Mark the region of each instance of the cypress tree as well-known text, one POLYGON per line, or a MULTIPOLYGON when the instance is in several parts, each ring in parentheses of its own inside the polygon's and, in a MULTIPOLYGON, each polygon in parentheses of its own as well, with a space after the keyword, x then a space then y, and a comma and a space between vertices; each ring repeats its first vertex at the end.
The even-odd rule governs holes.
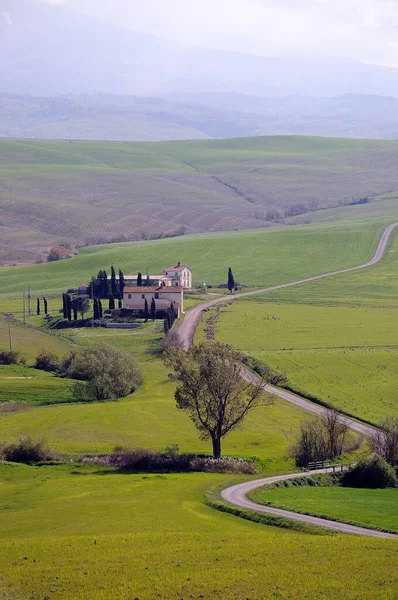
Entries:
POLYGON ((151 305, 151 319, 154 321, 156 318, 156 305, 155 300, 156 299, 152 298, 151 305))
POLYGON ((38 296, 37 301, 37 314, 39 317, 40 313, 40 299, 38 296))
POLYGON ((74 321, 77 321, 78 319, 78 311, 76 307, 73 307, 73 317, 74 321))
POLYGON ((113 296, 116 296, 117 290, 116 275, 115 270, 113 266, 111 266, 111 292, 113 296))
POLYGON ((121 309, 123 308, 123 304, 121 295, 119 295, 118 302, 118 308, 121 309))
POLYGON ((66 313, 66 317, 70 322, 72 319, 72 303, 71 298, 69 294, 65 294, 66 313))
POLYGON ((142 276, 141 272, 139 272, 137 278, 137 286, 142 286, 142 276))
POLYGON ((99 315, 99 319, 102 319, 103 317, 103 310, 102 303, 100 299, 98 299, 98 307, 99 315))
POLYGON ((123 297, 124 289, 125 285, 125 281, 123 272, 119 269, 119 292, 121 297, 123 297))
POLYGON ((228 272, 228 288, 231 294, 234 289, 235 287, 235 281, 233 276, 231 267, 229 267, 228 272))
POLYGON ((65 293, 62 294, 63 308, 63 318, 66 319, 68 318, 67 304, 66 295, 65 293))
POLYGON ((109 291, 107 275, 106 271, 104 269, 103 273, 102 282, 102 297, 106 299, 107 298, 108 298, 109 291))
POLYGON ((147 322, 149 317, 149 313, 148 302, 146 298, 145 297, 144 312, 144 316, 145 322, 147 322))
POLYGON ((111 310, 115 309, 115 300, 113 295, 111 294, 110 293, 109 300, 109 310, 111 310))
POLYGON ((47 300, 44 296, 43 298, 44 308, 44 313, 47 314, 48 314, 48 305, 47 300))
POLYGON ((164 333, 166 334, 168 333, 170 329, 169 322, 167 318, 165 318, 164 321, 164 333))
POLYGON ((99 317, 98 310, 98 301, 96 297, 94 297, 93 300, 93 317, 96 321, 99 317))

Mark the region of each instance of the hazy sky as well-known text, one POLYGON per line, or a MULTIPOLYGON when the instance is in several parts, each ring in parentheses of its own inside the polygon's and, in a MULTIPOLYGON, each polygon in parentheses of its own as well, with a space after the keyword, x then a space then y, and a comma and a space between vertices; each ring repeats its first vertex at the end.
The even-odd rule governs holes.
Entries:
POLYGON ((381 64, 398 65, 398 0, 41 0, 47 2, 63 4, 81 12, 95 16, 110 23, 180 42, 215 48, 269 55, 287 54, 300 52, 333 56, 343 56, 381 64))

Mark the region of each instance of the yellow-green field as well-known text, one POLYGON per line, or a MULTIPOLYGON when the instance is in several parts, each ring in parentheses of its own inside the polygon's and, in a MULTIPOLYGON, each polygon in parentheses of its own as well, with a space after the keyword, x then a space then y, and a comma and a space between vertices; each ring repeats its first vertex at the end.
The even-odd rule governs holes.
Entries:
POLYGON ((182 475, 132 475, 109 473, 98 467, 81 467, 73 465, 58 467, 19 467, 5 465, 1 468, 0 505, 2 567, 0 577, 0 592, 4 598, 56 598, 62 600, 126 600, 132 598, 151 600, 157 598, 221 600, 261 599, 320 600, 396 600, 396 541, 361 538, 357 536, 313 535, 259 525, 214 510, 204 505, 204 494, 209 487, 227 480, 226 476, 200 474, 182 475))

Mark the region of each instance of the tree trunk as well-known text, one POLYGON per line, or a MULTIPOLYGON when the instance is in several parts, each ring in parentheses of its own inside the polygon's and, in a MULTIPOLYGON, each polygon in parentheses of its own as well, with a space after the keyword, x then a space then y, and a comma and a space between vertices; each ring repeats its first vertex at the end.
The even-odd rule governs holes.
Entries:
POLYGON ((221 455, 221 438, 212 437, 213 454, 213 458, 215 459, 219 459, 221 455))

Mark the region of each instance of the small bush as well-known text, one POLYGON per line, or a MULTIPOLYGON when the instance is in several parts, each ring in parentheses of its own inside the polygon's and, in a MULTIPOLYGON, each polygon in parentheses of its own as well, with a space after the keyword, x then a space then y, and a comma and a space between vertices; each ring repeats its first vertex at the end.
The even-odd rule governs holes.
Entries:
POLYGON ((1 351, 0 354, 0 365, 10 365, 14 364, 16 365, 20 364, 25 365, 26 363, 26 359, 21 355, 19 351, 1 351))
POLYGON ((210 458, 203 458, 199 457, 191 460, 190 465, 190 469, 193 471, 216 473, 228 473, 251 474, 255 474, 257 471, 255 464, 253 462, 249 462, 243 459, 235 458, 222 458, 218 459, 210 458))
POLYGON ((349 487, 370 488, 379 488, 398 487, 398 481, 397 476, 394 470, 383 457, 377 455, 372 458, 373 459, 361 461, 343 475, 342 480, 342 485, 349 487))
POLYGON ((29 437, 21 437, 17 442, 4 444, 0 450, 0 454, 6 461, 28 464, 43 461, 54 460, 56 457, 53 451, 48 446, 44 439, 34 440, 29 437))
POLYGON ((39 354, 36 356, 34 368, 48 372, 58 372, 60 369, 60 361, 58 357, 53 353, 45 350, 41 350, 39 354))

